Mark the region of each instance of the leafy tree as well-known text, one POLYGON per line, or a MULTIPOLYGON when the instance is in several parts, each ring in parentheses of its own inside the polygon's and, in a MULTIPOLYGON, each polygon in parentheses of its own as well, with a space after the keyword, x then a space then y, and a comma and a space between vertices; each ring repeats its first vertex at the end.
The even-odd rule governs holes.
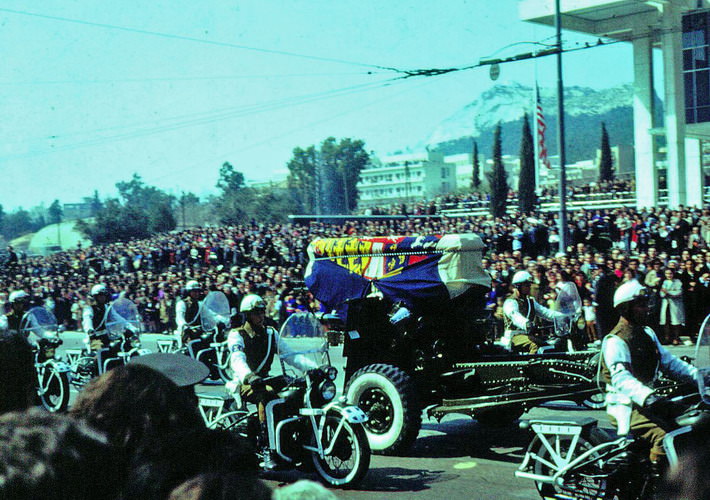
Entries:
POLYGON ((96 215, 103 205, 99 197, 97 190, 94 190, 93 196, 87 200, 90 204, 90 213, 92 217, 96 216, 96 215))
POLYGON ((607 129, 604 122, 601 123, 601 138, 600 151, 601 149, 599 168, 599 178, 600 182, 613 180, 614 176, 613 167, 613 162, 607 129))
POLYGON ((245 186, 244 175, 238 171, 229 163, 225 162, 221 167, 217 187, 221 190, 221 194, 214 199, 215 211, 220 223, 228 225, 234 225, 243 223, 248 221, 250 215, 249 208, 253 202, 253 190, 245 186))
POLYGON ((117 199, 110 199, 105 202, 104 206, 96 215, 95 222, 90 224, 82 220, 77 222, 76 227, 90 238, 96 244, 150 237, 149 224, 149 218, 147 212, 134 205, 122 205, 117 199))
POLYGON ((338 141, 332 136, 323 141, 318 150, 313 145, 306 149, 298 148, 294 149, 293 156, 287 165, 289 169, 288 186, 291 191, 297 193, 299 201, 296 209, 303 213, 315 213, 320 206, 322 212, 330 214, 339 213, 346 214, 356 209, 359 198, 358 184, 361 172, 371 159, 364 148, 364 141, 347 138, 338 141))
POLYGON ((1 203, 0 206, 0 235, 4 235, 4 226, 6 215, 3 207, 1 203))
POLYGON ((480 189, 481 183, 480 168, 478 146, 477 141, 473 140, 472 161, 472 179, 471 186, 472 190, 476 190, 480 189))
POLYGON ((501 217, 506 214, 507 200, 507 196, 509 189, 507 181, 507 176, 502 159, 501 142, 501 124, 499 121, 494 131, 492 158, 493 160, 493 168, 488 177, 491 193, 490 203, 491 207, 491 212, 494 217, 501 217))
POLYGON ((35 227, 28 211, 20 207, 19 209, 14 212, 7 214, 5 217, 3 226, 5 238, 9 240, 21 235, 31 232, 35 229, 35 227))
POLYGON ((55 199, 48 209, 48 213, 50 222, 54 224, 58 224, 62 221, 63 212, 62 207, 59 200, 55 199))
POLYGON ((318 195, 316 191, 316 175, 317 159, 318 155, 314 146, 310 146, 305 149, 298 147, 293 150, 293 155, 287 165, 289 172, 287 183, 288 187, 295 195, 295 199, 299 201, 296 209, 298 213, 315 213, 316 209, 316 205, 315 200, 318 195))
POLYGON ((518 190, 519 208, 523 213, 527 213, 533 210, 536 201, 535 188, 535 164, 533 142, 532 134, 528 119, 528 114, 525 113, 523 119, 522 136, 520 150, 520 168, 518 186, 518 190))

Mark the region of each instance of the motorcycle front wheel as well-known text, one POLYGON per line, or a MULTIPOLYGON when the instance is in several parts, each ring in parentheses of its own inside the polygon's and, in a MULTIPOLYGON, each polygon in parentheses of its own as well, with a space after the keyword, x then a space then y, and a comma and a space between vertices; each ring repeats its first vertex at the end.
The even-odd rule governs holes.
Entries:
MULTIPOLYGON (((350 423, 339 415, 328 415, 320 435, 323 448, 326 452, 322 458, 318 452, 311 452, 312 460, 320 480, 328 485, 343 488, 353 487, 359 483, 365 475, 369 468, 371 453, 365 432, 361 424, 350 423)), ((315 437, 313 445, 316 446, 315 437)))
POLYGON ((38 393, 42 406, 47 410, 51 412, 62 412, 67 409, 70 397, 69 380, 66 372, 58 372, 50 368, 46 368, 41 378, 38 393))

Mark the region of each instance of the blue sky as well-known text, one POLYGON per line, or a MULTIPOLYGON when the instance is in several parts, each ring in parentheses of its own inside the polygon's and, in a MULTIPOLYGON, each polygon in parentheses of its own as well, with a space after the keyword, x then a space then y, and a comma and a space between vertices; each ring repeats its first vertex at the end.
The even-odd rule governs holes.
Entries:
MULTIPOLYGON (((516 42, 553 41, 554 30, 518 21, 517 1, 464 0, 387 2, 366 0, 314 1, 133 1, 45 0, 39 2, 5 1, 0 4, 0 45, 5 49, 0 67, 0 110, 4 123, 0 140, 0 202, 7 211, 53 201, 77 202, 97 189, 102 197, 115 194, 115 183, 139 172, 146 182, 175 193, 186 190, 202 196, 214 190, 220 164, 228 160, 250 180, 266 180, 285 176, 285 166, 294 147, 317 144, 328 136, 361 138, 378 155, 414 144, 426 138, 439 122, 468 103, 492 85, 486 67, 437 77, 387 81, 399 76, 378 66, 402 69, 455 67, 473 64, 490 55, 505 56, 534 49, 530 43, 503 48, 516 42)), ((565 54, 565 84, 604 88, 632 81, 631 46, 618 44, 565 54)), ((555 86, 555 58, 549 58, 503 65, 499 82, 532 83, 536 71, 541 86, 555 86)), ((566 33, 565 39, 575 43, 586 39, 566 33)))

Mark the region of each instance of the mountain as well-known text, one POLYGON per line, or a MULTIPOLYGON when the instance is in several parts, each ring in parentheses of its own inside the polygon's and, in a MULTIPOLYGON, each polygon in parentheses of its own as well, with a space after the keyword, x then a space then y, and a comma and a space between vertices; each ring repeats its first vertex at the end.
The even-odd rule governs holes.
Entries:
MULTIPOLYGON (((472 137, 478 142, 479 150, 486 157, 491 156, 493 129, 498 122, 502 123, 503 154, 518 155, 523 113, 527 111, 531 120, 534 116, 534 93, 531 87, 515 83, 504 85, 497 85, 482 93, 480 97, 440 123, 424 142, 429 149, 441 151, 447 154, 470 153, 472 137)), ((575 86, 565 88, 566 155, 568 163, 594 158, 600 143, 602 121, 606 124, 612 146, 619 144, 633 145, 633 84, 600 90, 575 86)), ((557 155, 557 98, 555 89, 540 88, 541 102, 547 126, 546 143, 549 155, 557 155)), ((662 105, 656 98, 659 114, 662 105)))

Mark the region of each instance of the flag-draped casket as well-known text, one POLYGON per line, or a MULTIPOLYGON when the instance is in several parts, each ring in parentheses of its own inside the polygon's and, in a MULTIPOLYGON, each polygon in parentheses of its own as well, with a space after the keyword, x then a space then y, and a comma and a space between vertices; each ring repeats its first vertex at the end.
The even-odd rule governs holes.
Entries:
POLYGON ((322 238, 311 242, 308 248, 309 260, 305 278, 306 284, 315 297, 331 309, 340 309, 347 300, 357 299, 373 294, 380 294, 393 302, 404 302, 408 307, 419 308, 457 297, 473 287, 491 288, 490 276, 482 268, 481 261, 484 245, 479 236, 472 234, 452 234, 446 235, 375 237, 365 238, 322 238))

